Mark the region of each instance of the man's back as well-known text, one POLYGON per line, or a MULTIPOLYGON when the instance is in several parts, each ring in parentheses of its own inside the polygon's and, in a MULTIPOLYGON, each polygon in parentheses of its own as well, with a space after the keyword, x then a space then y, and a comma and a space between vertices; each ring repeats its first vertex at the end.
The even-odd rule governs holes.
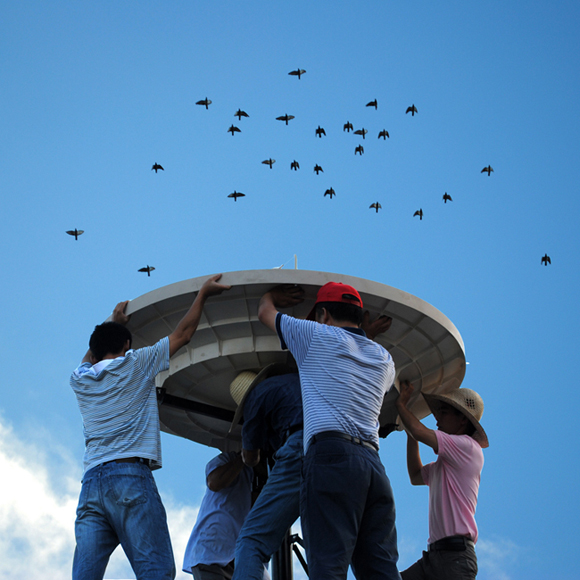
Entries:
POLYGON ((84 472, 95 466, 111 460, 130 457, 140 457, 150 460, 151 469, 161 468, 161 452, 158 411, 155 387, 155 375, 169 367, 169 340, 164 338, 153 346, 127 352, 124 357, 100 361, 94 365, 85 362, 72 373, 70 383, 75 393, 83 421, 86 448, 84 462, 84 472))

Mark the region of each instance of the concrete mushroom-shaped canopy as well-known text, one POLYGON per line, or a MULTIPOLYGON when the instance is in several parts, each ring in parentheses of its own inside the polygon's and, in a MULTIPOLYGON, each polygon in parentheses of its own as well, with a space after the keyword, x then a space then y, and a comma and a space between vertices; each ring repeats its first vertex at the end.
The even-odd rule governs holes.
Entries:
MULTIPOLYGON (((229 393, 229 385, 238 373, 245 370, 258 371, 271 362, 294 363, 290 352, 281 350, 277 336, 259 322, 257 315, 259 299, 267 291, 277 284, 299 284, 305 291, 305 302, 284 312, 299 318, 305 318, 312 307, 319 287, 330 281, 341 282, 352 285, 360 292, 365 308, 370 311, 371 319, 384 314, 394 318, 389 332, 377 336, 376 340, 390 352, 395 362, 397 374, 396 382, 409 379, 416 388, 410 407, 418 418, 424 418, 430 412, 419 392, 444 393, 459 387, 465 374, 465 357, 463 341, 457 329, 446 316, 426 302, 401 290, 380 283, 345 275, 314 271, 273 269, 224 273, 220 283, 232 285, 231 290, 207 300, 199 326, 191 342, 172 358, 169 370, 158 375, 156 383, 159 390, 161 430, 222 450, 239 449, 241 439, 239 425, 228 437, 228 432, 236 406, 229 393)), ((208 275, 165 286, 132 300, 126 310, 132 317, 128 326, 133 333, 133 348, 150 345, 172 332, 193 301, 208 275)), ((399 393, 392 388, 385 398, 380 418, 381 426, 398 422, 394 402, 399 393)))

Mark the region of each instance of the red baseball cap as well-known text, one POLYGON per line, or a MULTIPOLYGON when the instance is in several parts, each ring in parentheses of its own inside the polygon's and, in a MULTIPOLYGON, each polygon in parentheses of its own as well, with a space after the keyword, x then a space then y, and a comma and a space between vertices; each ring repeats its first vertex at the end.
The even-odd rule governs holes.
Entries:
POLYGON ((319 289, 314 307, 312 309, 307 318, 309 320, 315 320, 314 312, 315 313, 316 304, 320 303, 329 302, 352 304, 356 306, 363 307, 363 302, 357 290, 353 287, 347 284, 332 282, 328 282, 319 289))

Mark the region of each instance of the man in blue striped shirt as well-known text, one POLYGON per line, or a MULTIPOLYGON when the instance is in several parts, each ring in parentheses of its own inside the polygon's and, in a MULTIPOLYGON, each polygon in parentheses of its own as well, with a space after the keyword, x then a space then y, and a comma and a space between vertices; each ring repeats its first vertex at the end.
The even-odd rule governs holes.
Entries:
POLYGON ((288 348, 298 364, 302 391, 304 418, 304 458, 300 513, 305 539, 310 578, 318 580, 346 579, 349 563, 358 580, 392 579, 399 580, 394 501, 391 486, 378 454, 378 418, 384 396, 394 383, 395 369, 391 356, 384 348, 368 338, 360 327, 363 317, 362 301, 356 289, 342 283, 329 282, 319 290, 315 305, 307 320, 301 320, 279 313, 277 309, 292 306, 302 301, 302 290, 296 287, 276 287, 261 298, 258 314, 260 321, 278 334, 283 348, 288 348))
POLYGON ((164 509, 151 472, 161 467, 161 451, 158 409, 156 397, 155 378, 158 373, 168 369, 170 357, 190 341, 198 325, 206 299, 231 288, 218 283, 221 275, 216 275, 205 282, 189 310, 172 333, 152 346, 136 350, 131 349, 132 334, 125 326, 130 318, 125 312, 128 301, 119 303, 113 313, 113 320, 97 326, 90 338, 89 349, 78 368, 72 373, 70 384, 75 393, 82 417, 85 440, 84 472, 75 525, 76 547, 73 564, 73 580, 102 580, 111 553, 120 543, 128 558, 138 580, 172 580, 175 576, 175 566, 164 509))

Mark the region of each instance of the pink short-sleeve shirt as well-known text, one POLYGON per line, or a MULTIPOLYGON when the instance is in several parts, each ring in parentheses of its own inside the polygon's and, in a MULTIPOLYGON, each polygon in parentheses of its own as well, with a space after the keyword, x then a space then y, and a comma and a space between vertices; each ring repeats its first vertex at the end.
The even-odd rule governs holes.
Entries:
POLYGON ((478 535, 475 515, 481 471, 483 466, 483 453, 479 444, 468 435, 450 435, 440 431, 435 431, 438 442, 438 460, 423 466, 421 473, 424 481, 429 487, 429 544, 443 538, 456 535, 465 535, 476 543, 478 535))

